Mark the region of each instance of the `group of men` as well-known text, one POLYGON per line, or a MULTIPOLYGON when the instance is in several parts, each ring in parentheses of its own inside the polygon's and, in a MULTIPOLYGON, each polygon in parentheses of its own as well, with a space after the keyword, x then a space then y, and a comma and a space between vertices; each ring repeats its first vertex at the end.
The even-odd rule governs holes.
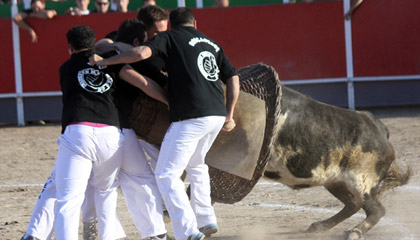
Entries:
POLYGON ((121 187, 129 211, 142 239, 168 239, 163 216, 163 204, 167 209, 172 223, 175 239, 201 240, 218 231, 217 220, 211 203, 208 167, 203 160, 221 129, 231 131, 234 126, 233 113, 239 93, 239 79, 237 73, 219 45, 197 30, 193 12, 187 8, 178 8, 170 12, 171 30, 167 31, 168 17, 166 11, 156 6, 149 6, 139 10, 138 19, 128 19, 119 26, 116 40, 103 48, 116 48, 120 51, 110 51, 98 55, 94 53, 95 35, 91 28, 81 25, 74 27, 67 32, 68 48, 71 58, 60 67, 60 83, 63 94, 62 133, 58 140, 59 148, 55 166, 40 195, 23 239, 49 239, 54 231, 56 239, 77 239, 80 214, 82 208, 82 220, 90 230, 97 220, 99 239, 118 239, 126 237, 116 213, 117 187, 121 187), (129 117, 132 111, 131 107, 140 91, 168 105, 171 123, 159 150, 153 145, 143 140, 139 140, 130 125, 129 117), (190 184, 190 200, 187 195, 181 176, 185 170, 190 184), (223 90, 221 81, 226 84, 226 98, 223 90), (145 152, 151 159, 149 165, 145 152))

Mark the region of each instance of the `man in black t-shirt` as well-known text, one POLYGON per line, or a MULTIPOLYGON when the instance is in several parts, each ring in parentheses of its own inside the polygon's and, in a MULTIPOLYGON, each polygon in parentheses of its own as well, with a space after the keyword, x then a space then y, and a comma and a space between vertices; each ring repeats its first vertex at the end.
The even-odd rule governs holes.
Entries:
MULTIPOLYGON (((167 31, 169 16, 167 11, 158 6, 154 5, 150 5, 141 8, 137 14, 137 18, 146 28, 147 36, 147 40, 150 40, 161 32, 167 31)), ((119 35, 119 40, 116 39, 118 31, 114 31, 112 32, 96 43, 95 48, 97 51, 104 52, 113 50, 124 51, 138 45, 143 44, 143 40, 135 37, 133 41, 133 34, 138 31, 132 30, 128 31, 122 31, 125 33, 119 35), (114 37, 110 37, 113 32, 114 37)), ((149 77, 158 83, 162 87, 167 84, 167 74, 164 60, 159 56, 154 56, 145 60, 130 64, 133 68, 142 74, 149 77)), ((124 117, 120 119, 120 121, 130 127, 128 116, 132 111, 132 104, 139 94, 145 94, 135 88, 129 86, 130 90, 126 90, 129 92, 134 92, 137 94, 123 94, 125 97, 125 103, 120 104, 120 113, 123 112, 124 117)), ((155 145, 141 139, 139 139, 140 144, 150 158, 150 161, 153 167, 155 167, 159 153, 159 149, 157 149, 155 145)))
MULTIPOLYGON (((121 80, 116 82, 117 86, 114 98, 119 114, 120 126, 121 126, 126 139, 124 143, 124 157, 120 171, 118 176, 120 185, 126 201, 128 209, 142 239, 169 239, 166 235, 165 225, 163 220, 162 199, 160 194, 151 168, 144 153, 143 144, 147 146, 151 145, 139 139, 138 140, 135 131, 131 128, 130 117, 132 113, 132 105, 140 94, 145 94, 141 90, 126 82, 121 80), (150 180, 149 187, 144 183, 150 180), (145 203, 148 207, 144 207, 145 203)), ((136 19, 127 19, 119 27, 116 41, 135 46, 143 43, 145 36, 145 27, 136 19)), ((149 63, 138 62, 131 65, 135 70, 143 75, 151 78, 162 87, 167 83, 167 77, 161 73, 159 68, 149 63)), ((151 156, 149 150, 147 155, 151 156)))
POLYGON ((91 62, 100 65, 107 65, 125 63, 130 63, 158 55, 162 56, 165 60, 169 78, 169 100, 171 124, 164 138, 155 172, 157 182, 166 206, 170 215, 176 239, 204 239, 204 235, 210 235, 218 231, 216 218, 211 203, 208 167, 203 160, 223 125, 224 131, 230 131, 234 128, 233 113, 239 93, 239 79, 235 69, 225 55, 222 49, 213 41, 197 30, 194 16, 191 10, 186 8, 177 8, 170 13, 170 19, 172 30, 160 33, 153 39, 142 46, 131 49, 119 55, 106 59, 102 59, 97 56, 90 57, 91 62), (185 169, 191 186, 191 205, 185 192, 184 185, 180 177, 185 169), (220 79, 227 84, 226 106, 220 79))
MULTIPOLYGON (((51 207, 50 201, 56 201, 55 224, 55 235, 61 239, 77 239, 80 208, 88 180, 90 185, 94 188, 96 212, 98 218, 99 232, 101 239, 118 239, 125 236, 116 216, 116 185, 114 180, 122 160, 122 154, 125 149, 119 146, 124 145, 126 137, 121 133, 118 112, 114 103, 115 81, 118 75, 147 92, 158 85, 150 82, 137 73, 133 73, 130 65, 107 68, 99 68, 89 65, 88 58, 93 54, 92 49, 95 39, 94 31, 85 26, 76 26, 67 33, 71 58, 60 67, 60 82, 63 92, 62 135, 59 139, 59 150, 56 163, 50 185, 56 184, 55 188, 45 196, 43 191, 36 205, 51 207), (90 179, 91 169, 93 169, 90 179)), ((42 238, 50 235, 49 229, 36 227, 26 234, 24 238, 30 237, 42 238)), ((154 90, 154 97, 166 102, 165 97, 158 91, 154 90)))
MULTIPOLYGON (((103 51, 109 49, 117 49, 121 51, 138 46, 144 43, 144 35, 145 37, 144 27, 146 27, 146 31, 156 33, 156 31, 166 31, 168 18, 166 11, 156 6, 149 6, 138 11, 142 13, 143 20, 147 20, 148 26, 144 25, 136 19, 126 19, 120 26, 114 39, 107 38, 99 40, 96 45, 98 51, 103 51)), ((140 233, 146 224, 141 224, 144 217, 140 215, 139 207, 136 203, 144 201, 144 196, 138 194, 144 184, 142 179, 138 177, 144 172, 141 158, 137 157, 133 162, 131 158, 124 158, 123 164, 119 176, 119 182, 127 203, 127 206, 136 226, 140 233)), ((117 89, 115 95, 115 100, 119 112, 121 128, 131 136, 135 135, 131 125, 130 120, 133 110, 133 104, 140 95, 145 95, 142 91, 123 81, 117 82, 117 89)), ((164 62, 160 57, 156 56, 143 61, 130 64, 137 72, 152 79, 162 87, 166 85, 168 81, 165 71, 164 62)), ((155 168, 159 153, 159 149, 153 144, 141 139, 135 140, 140 144, 140 149, 144 150, 148 156, 152 167, 155 168)), ((132 147, 133 150, 128 152, 126 155, 132 155, 139 147, 132 147)), ((156 35, 151 34, 146 34, 149 40, 156 35)), ((157 205, 161 204, 161 199, 157 199, 157 205)), ((134 146, 136 143, 130 143, 134 146)), ((155 236, 158 238, 163 236, 155 236)))
POLYGON ((114 78, 117 66, 113 68, 97 68, 89 65, 87 60, 93 53, 92 49, 94 45, 95 37, 93 30, 85 26, 76 26, 68 31, 67 36, 71 58, 61 65, 59 73, 63 104, 62 115, 62 135, 58 138, 59 148, 55 165, 56 201, 54 231, 57 239, 77 239, 80 210, 88 182, 94 189, 96 213, 103 216, 98 217, 99 231, 100 238, 116 238, 112 226, 117 224, 115 196, 110 194, 115 187, 115 181, 122 159, 122 152, 119 147, 123 138, 119 129, 118 112, 114 104, 112 95, 115 90, 114 78), (115 212, 110 214, 111 218, 105 219, 110 210, 115 212), (104 209, 108 210, 105 214, 104 209))

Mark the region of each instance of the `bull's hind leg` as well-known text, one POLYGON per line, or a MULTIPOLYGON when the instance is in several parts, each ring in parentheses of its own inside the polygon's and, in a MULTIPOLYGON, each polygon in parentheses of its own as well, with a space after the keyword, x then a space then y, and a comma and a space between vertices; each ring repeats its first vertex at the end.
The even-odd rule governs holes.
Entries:
POLYGON ((338 199, 345 205, 343 209, 339 212, 333 216, 325 220, 313 223, 311 225, 307 230, 307 232, 318 232, 328 230, 351 216, 357 212, 362 206, 361 197, 352 193, 345 182, 338 182, 325 187, 327 190, 338 199))
POLYGON ((377 199, 375 195, 367 195, 367 193, 364 197, 363 205, 362 207, 366 213, 367 216, 365 220, 361 223, 346 232, 346 238, 350 240, 362 238, 364 234, 372 228, 385 214, 385 209, 378 199, 377 199))

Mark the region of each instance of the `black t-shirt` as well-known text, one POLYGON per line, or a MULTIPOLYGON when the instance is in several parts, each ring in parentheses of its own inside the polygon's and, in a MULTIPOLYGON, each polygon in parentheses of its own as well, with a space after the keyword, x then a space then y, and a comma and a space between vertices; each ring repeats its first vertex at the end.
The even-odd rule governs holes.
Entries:
POLYGON ((25 13, 29 16, 32 12, 33 14, 33 10, 31 9, 24 9, 25 10, 21 11, 25 13))
POLYGON ((172 30, 160 33, 150 41, 144 44, 152 49, 153 56, 161 56, 165 61, 169 77, 169 93, 170 115, 171 121, 177 121, 194 118, 208 116, 225 116, 226 112, 223 89, 220 80, 224 82, 229 78, 237 74, 235 69, 225 55, 221 47, 193 27, 177 27, 172 30))
POLYGON ((116 73, 119 73, 121 65, 110 66, 103 68, 99 68, 95 66, 90 66, 88 58, 93 55, 93 51, 90 50, 72 54, 71 58, 61 65, 59 72, 61 89, 63 93, 62 99, 63 103, 62 116, 62 133, 70 122, 83 121, 106 124, 119 127, 118 112, 113 100, 113 94, 115 90, 116 73))
MULTIPOLYGON (((121 79, 121 80, 117 82, 117 88, 115 94, 115 98, 117 107, 119 112, 119 116, 121 127, 126 128, 131 128, 130 120, 130 116, 133 110, 133 104, 139 95, 140 94, 145 94, 138 88, 128 83, 121 79)), ((162 87, 167 84, 168 80, 166 76, 162 72, 163 65, 158 64, 164 62, 155 57, 149 60, 137 62, 130 65, 139 73, 150 78, 156 82, 162 87)))

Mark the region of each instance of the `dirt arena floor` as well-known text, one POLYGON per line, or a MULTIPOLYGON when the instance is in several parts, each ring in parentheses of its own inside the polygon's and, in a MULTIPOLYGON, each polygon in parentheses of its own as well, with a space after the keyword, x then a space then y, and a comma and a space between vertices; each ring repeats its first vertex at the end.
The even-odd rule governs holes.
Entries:
MULTIPOLYGON (((224 240, 301 239, 342 239, 343 231, 354 226, 365 218, 362 210, 326 233, 311 235, 302 233, 312 222, 325 219, 334 214, 342 208, 342 204, 321 187, 297 191, 288 189, 284 186, 263 178, 248 196, 242 201, 232 205, 215 203, 215 208, 221 230, 212 239, 224 240)), ((0 240, 19 239, 24 234, 33 208, 42 186, 53 167, 57 150, 56 140, 60 133, 60 126, 56 124, 42 125, 29 125, 25 127, 5 126, 0 126, 0 240)), ((383 202, 387 210, 385 217, 366 235, 366 239, 381 240, 391 240, 402 239, 407 240, 420 239, 420 109, 391 109, 371 111, 388 126, 391 134, 391 141, 396 151, 398 164, 403 168, 409 165, 412 169, 414 174, 409 184, 387 193, 383 198, 383 202)), ((127 239, 140 239, 127 211, 122 194, 119 194, 119 214, 127 235, 127 239)), ((169 223, 167 228, 172 231, 169 223)))

